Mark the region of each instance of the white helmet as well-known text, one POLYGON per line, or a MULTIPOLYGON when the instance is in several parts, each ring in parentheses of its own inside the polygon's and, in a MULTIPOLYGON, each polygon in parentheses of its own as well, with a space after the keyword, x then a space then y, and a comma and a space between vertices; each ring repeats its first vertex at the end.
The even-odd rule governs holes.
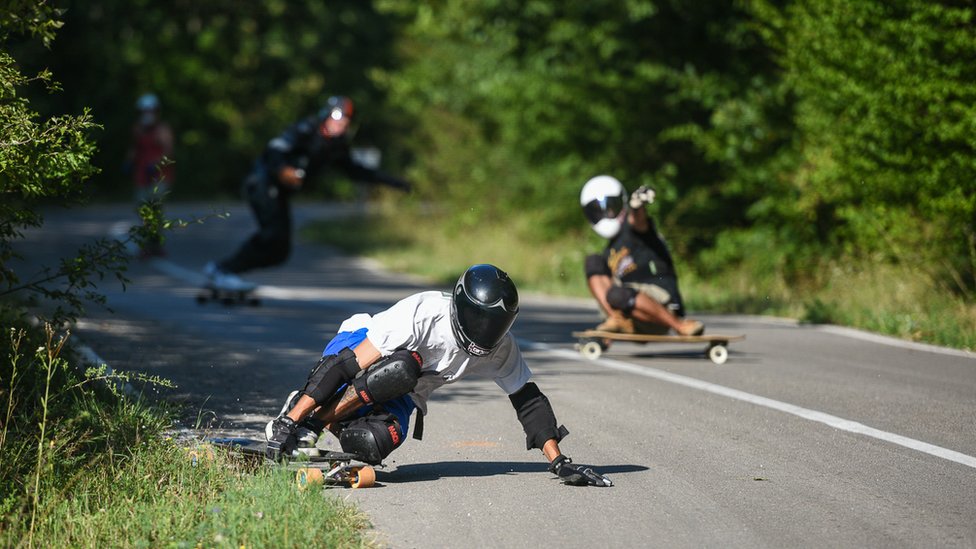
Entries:
POLYGON ((586 182, 581 192, 580 201, 584 214, 596 233, 607 239, 614 238, 619 232, 627 212, 626 203, 626 191, 621 183, 613 176, 601 175, 592 178, 586 182))

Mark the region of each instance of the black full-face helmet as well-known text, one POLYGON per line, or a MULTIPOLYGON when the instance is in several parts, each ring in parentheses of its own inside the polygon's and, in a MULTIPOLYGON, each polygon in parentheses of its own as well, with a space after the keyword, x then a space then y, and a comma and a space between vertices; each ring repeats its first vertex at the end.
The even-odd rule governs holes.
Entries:
POLYGON ((485 356, 493 350, 509 330, 518 315, 518 295, 515 285, 506 273, 492 265, 481 264, 472 266, 461 275, 454 288, 451 305, 451 322, 454 335, 460 347, 472 356, 485 356))

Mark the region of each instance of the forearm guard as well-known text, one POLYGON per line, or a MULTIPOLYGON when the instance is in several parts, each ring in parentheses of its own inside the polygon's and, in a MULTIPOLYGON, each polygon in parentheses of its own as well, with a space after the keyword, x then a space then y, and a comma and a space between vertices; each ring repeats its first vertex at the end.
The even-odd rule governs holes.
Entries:
POLYGON ((529 382, 519 390, 509 396, 526 436, 527 449, 537 448, 542 449, 545 443, 550 439, 560 441, 570 433, 564 426, 557 426, 556 419, 550 403, 546 396, 541 392, 535 383, 529 382))

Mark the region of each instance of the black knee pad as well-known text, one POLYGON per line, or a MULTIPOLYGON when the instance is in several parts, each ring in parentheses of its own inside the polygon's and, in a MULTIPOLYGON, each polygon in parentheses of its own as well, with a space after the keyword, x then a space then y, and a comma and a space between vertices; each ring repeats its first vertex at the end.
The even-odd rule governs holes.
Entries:
POLYGON ((411 392, 415 387, 421 374, 422 358, 417 352, 400 349, 372 365, 362 374, 352 381, 356 392, 362 402, 367 405, 385 402, 411 392))
POLYGON ((614 286, 608 290, 606 297, 607 303, 614 309, 619 310, 627 314, 631 313, 636 304, 637 290, 628 287, 614 286))
POLYGON ((301 391, 312 399, 320 405, 328 401, 341 386, 346 383, 359 373, 360 369, 355 355, 352 350, 345 348, 337 354, 322 357, 309 375, 305 386, 301 391))
POLYGON ((404 438, 401 434, 399 423, 393 414, 383 413, 374 415, 369 415, 350 421, 339 435, 339 441, 343 452, 355 454, 361 460, 372 465, 377 465, 395 449, 401 445, 404 438))
POLYGON ((603 256, 596 254, 586 256, 584 263, 584 267, 586 278, 589 278, 593 276, 602 275, 610 276, 611 274, 609 267, 603 256))

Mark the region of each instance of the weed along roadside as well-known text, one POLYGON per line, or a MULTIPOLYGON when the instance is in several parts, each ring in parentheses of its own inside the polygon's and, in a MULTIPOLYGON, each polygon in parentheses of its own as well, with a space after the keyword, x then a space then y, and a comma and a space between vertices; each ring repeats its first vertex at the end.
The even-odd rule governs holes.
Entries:
POLYGON ((166 381, 117 372, 107 375, 105 366, 81 373, 75 366, 83 362, 70 350, 70 337, 48 328, 15 327, 7 330, 0 345, 4 357, 0 371, 0 521, 0 547, 110 547, 114 546, 219 547, 306 546, 353 547, 369 546, 364 534, 369 525, 366 516, 348 503, 319 491, 300 491, 294 483, 294 472, 250 463, 223 449, 207 452, 207 459, 191 459, 189 448, 167 434, 175 415, 170 403, 149 401, 146 387, 166 381), (136 390, 127 395, 113 382, 125 380, 136 390), (331 527, 306 528, 309 523, 331 527))

